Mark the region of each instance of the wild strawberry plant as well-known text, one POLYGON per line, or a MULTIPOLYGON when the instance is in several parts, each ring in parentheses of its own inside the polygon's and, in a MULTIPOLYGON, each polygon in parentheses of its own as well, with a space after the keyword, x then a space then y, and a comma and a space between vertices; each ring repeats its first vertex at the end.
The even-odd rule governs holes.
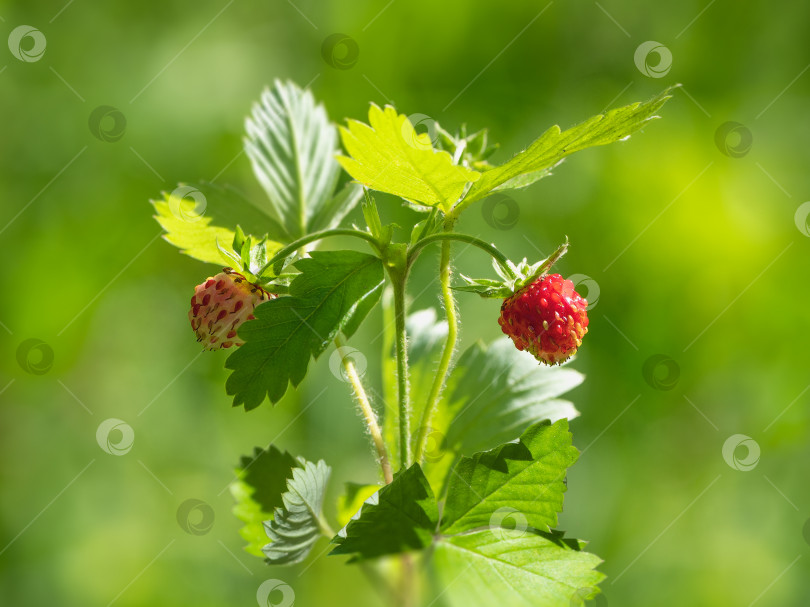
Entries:
POLYGON ((370 106, 368 123, 352 120, 337 130, 309 92, 289 83, 277 83, 260 97, 246 123, 245 149, 267 198, 246 204, 233 189, 183 185, 153 203, 166 240, 192 257, 225 268, 196 287, 189 312, 192 328, 206 349, 230 349, 226 390, 235 405, 251 410, 268 401, 274 405, 303 381, 312 362, 335 346, 362 416, 381 472, 377 483, 349 483, 335 507, 324 504, 330 465, 291 455, 271 444, 242 457, 232 489, 247 551, 274 566, 302 562, 322 536, 334 544, 331 555, 346 555, 363 569, 391 604, 418 605, 422 597, 437 597, 449 605, 570 606, 597 596, 600 558, 583 550, 584 543, 555 529, 566 486, 566 471, 578 458, 567 423, 580 413, 560 396, 582 382, 584 376, 564 364, 577 351, 588 328, 587 303, 567 280, 549 271, 568 246, 567 240, 546 260, 512 262, 493 244, 454 230, 461 214, 492 193, 527 186, 544 177, 570 153, 624 139, 645 125, 669 97, 669 90, 644 103, 635 103, 591 118, 567 131, 553 125, 527 148, 500 165, 490 164, 487 131, 453 134, 436 125, 435 142, 392 107, 370 106), (382 394, 394 407, 374 402, 346 346, 374 307, 383 306, 382 394), (491 314, 507 336, 488 344, 478 343, 456 356, 460 322, 454 290, 503 300, 500 315, 491 314), (444 319, 435 309, 408 310, 408 274, 429 247, 440 247, 438 274, 444 319), (475 246, 493 259, 494 276, 452 283, 453 243, 475 246), (385 224, 386 208, 379 209, 370 190, 394 195, 415 211, 413 226, 385 224), (354 238, 360 250, 321 250, 336 236, 354 238), (342 226, 345 217, 359 202, 365 225, 342 226))

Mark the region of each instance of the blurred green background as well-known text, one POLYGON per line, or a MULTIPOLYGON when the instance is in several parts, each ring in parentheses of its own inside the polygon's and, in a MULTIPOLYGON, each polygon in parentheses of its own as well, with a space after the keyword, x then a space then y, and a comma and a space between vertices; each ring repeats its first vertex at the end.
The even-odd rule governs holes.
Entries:
MULTIPOLYGON (((333 495, 345 480, 373 481, 377 474, 354 406, 322 356, 302 388, 274 408, 233 410, 224 391, 224 353, 201 355, 187 323, 187 305, 193 286, 215 272, 161 242, 148 200, 186 180, 231 183, 262 197, 241 147, 243 118, 264 86, 279 76, 310 87, 334 120, 365 117, 368 102, 393 103, 405 114, 425 113, 447 128, 488 126, 501 147, 494 160, 505 160, 553 123, 569 126, 605 109, 648 98, 673 82, 684 83, 656 120, 627 142, 575 154, 544 181, 511 195, 516 205, 487 217, 481 205, 469 211, 459 228, 494 241, 513 258, 540 258, 568 235, 573 245, 559 271, 587 275, 600 290, 585 343, 574 365, 589 377, 571 396, 584 415, 572 424, 576 445, 585 452, 571 472, 561 525, 605 560, 602 605, 799 606, 810 604, 810 515, 807 328, 810 321, 806 212, 795 215, 810 189, 807 160, 810 47, 806 44, 807 4, 714 0, 652 5, 626 1, 580 2, 275 1, 94 3, 57 1, 0 3, 0 29, 8 36, 21 24, 39 29, 48 47, 38 60, 25 62, 4 48, 0 54, 0 113, 2 117, 0 238, 5 266, 0 307, 0 604, 19 606, 252 605, 263 580, 279 578, 294 588, 297 605, 378 605, 356 569, 324 556, 325 542, 297 569, 272 569, 242 551, 228 487, 238 456, 273 439, 286 449, 333 465, 333 495), (96 427, 109 417, 126 421, 134 430, 134 446, 124 457, 109 456, 96 443, 96 427), (179 505, 191 498, 205 501, 216 514, 210 533, 186 534, 175 519, 179 505), (104 143, 87 126, 93 109, 104 104, 118 109, 127 120, 123 138, 104 143), (322 56, 322 42, 336 32, 356 40, 360 56, 347 70, 331 67, 322 56), (735 434, 747 435, 762 452, 753 470, 738 470, 726 462, 754 462, 743 445, 724 459, 722 447, 735 434), (672 53, 668 74, 655 53, 637 65, 633 54, 644 41, 657 41, 672 53)), ((499 336, 497 301, 462 297, 463 344, 499 336)), ((438 304, 434 252, 421 260, 411 285, 415 309, 438 304)), ((490 264, 478 251, 466 250, 456 266, 479 276, 490 264)), ((379 310, 350 345, 362 345, 378 335, 379 310)), ((381 204, 388 219, 412 222, 411 214, 387 198, 381 204)), ((368 351, 368 377, 377 382, 378 352, 368 351)))

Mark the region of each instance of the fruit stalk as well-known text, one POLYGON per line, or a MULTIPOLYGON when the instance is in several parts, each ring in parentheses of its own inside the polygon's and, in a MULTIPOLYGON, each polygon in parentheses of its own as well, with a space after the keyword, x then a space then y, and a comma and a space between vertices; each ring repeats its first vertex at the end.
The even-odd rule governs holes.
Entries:
MULTIPOLYGON (((376 416, 353 361, 348 355, 341 360, 361 409, 363 416, 376 449, 386 485, 393 481, 392 471, 383 436, 376 416)), ((339 351, 343 346, 342 340, 338 337, 334 340, 339 351)))
MULTIPOLYGON (((442 296, 448 327, 448 333, 427 402, 422 413, 415 450, 415 461, 421 462, 426 446, 430 425, 438 407, 438 403, 449 372, 458 337, 458 318, 455 301, 450 284, 451 280, 450 253, 451 241, 443 240, 442 244, 440 262, 440 280, 442 296)), ((448 222, 444 225, 447 232, 452 231, 452 223, 448 222)))
POLYGON ((406 276, 395 271, 390 271, 394 299, 395 319, 398 401, 400 453, 400 459, 401 469, 407 469, 411 464, 410 425, 409 372, 407 351, 405 290, 406 276))

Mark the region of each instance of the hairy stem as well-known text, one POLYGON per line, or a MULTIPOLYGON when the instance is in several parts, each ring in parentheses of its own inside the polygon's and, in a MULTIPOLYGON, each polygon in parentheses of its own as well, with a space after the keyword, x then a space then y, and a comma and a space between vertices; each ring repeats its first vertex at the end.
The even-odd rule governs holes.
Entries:
MULTIPOLYGON (((393 479, 392 471, 386 447, 378 421, 354 363, 350 356, 341 356, 342 363, 361 409, 365 421, 377 452, 383 475, 386 484, 391 483, 393 479)), ((338 349, 342 349, 344 345, 340 337, 335 337, 335 343, 338 349)))
POLYGON ((375 249, 379 251, 379 244, 376 238, 366 232, 354 229, 344 228, 337 228, 322 231, 310 234, 295 241, 279 250, 259 271, 257 275, 261 276, 266 270, 290 255, 297 250, 311 243, 324 238, 334 236, 353 236, 365 240, 371 244, 375 249))
MULTIPOLYGON (((467 243, 477 247, 488 253, 501 267, 508 275, 514 277, 514 272, 509 266, 507 257, 491 244, 469 235, 447 231, 434 234, 423 239, 414 244, 409 250, 408 255, 408 262, 409 266, 414 262, 422 248, 434 242, 439 242, 458 241, 467 243)), ((446 230, 449 222, 445 222, 445 228, 446 230)), ((451 228, 453 224, 449 224, 451 228)))
POLYGON ((410 433, 410 414, 408 364, 405 321, 406 317, 405 288, 405 277, 392 274, 395 316, 397 374, 399 419, 400 459, 402 469, 409 467, 412 461, 411 456, 410 433))
POLYGON ((445 310, 448 327, 447 337, 426 404, 422 412, 415 449, 414 461, 421 462, 426 447, 430 427, 438 407, 438 403, 450 369, 458 338, 458 316, 455 302, 451 288, 450 248, 451 242, 445 239, 442 243, 440 262, 440 280, 443 303, 445 310))

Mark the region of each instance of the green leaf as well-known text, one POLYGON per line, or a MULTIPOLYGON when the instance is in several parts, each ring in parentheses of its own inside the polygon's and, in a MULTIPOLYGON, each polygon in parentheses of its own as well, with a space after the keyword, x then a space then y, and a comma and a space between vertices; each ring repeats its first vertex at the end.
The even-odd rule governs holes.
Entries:
POLYGON ((545 533, 530 529, 522 530, 495 529, 444 538, 437 543, 432 565, 441 585, 443 596, 451 607, 489 607, 493 605, 507 605, 511 607, 571 607, 573 597, 583 597, 583 589, 594 589, 605 576, 594 569, 602 562, 597 556, 582 551, 584 543, 571 539, 564 539, 561 532, 545 533))
POLYGON ((334 156, 337 150, 337 134, 322 105, 317 105, 311 93, 292 84, 275 81, 273 88, 264 90, 259 103, 254 104, 251 116, 246 119, 245 149, 257 178, 267 194, 269 200, 260 207, 284 228, 287 243, 316 230, 334 226, 357 201, 359 197, 354 188, 333 198, 340 170, 334 156))
POLYGON ((287 489, 287 480, 291 478, 293 469, 300 466, 299 462, 287 452, 283 452, 271 444, 267 449, 255 448, 253 456, 243 456, 236 471, 237 480, 230 487, 230 491, 237 502, 232 511, 245 524, 240 531, 240 535, 249 543, 244 549, 253 556, 263 557, 262 547, 268 542, 264 527, 264 521, 272 518, 275 509, 283 504, 282 495, 287 489))
POLYGON ((502 337, 488 346, 477 342, 461 355, 439 408, 444 414, 444 423, 435 428, 445 433, 447 444, 467 454, 488 449, 518 437, 527 426, 542 420, 572 419, 580 415, 573 404, 557 397, 582 383, 584 376, 569 366, 541 366, 529 353, 518 351, 508 337, 502 337))
POLYGON ((435 124, 437 147, 450 153, 461 165, 477 168, 490 166, 484 161, 499 148, 498 144, 488 144, 488 129, 483 129, 475 133, 468 135, 463 124, 461 132, 454 135, 444 129, 439 125, 435 124))
POLYGON ((154 216, 166 233, 163 237, 166 241, 180 249, 182 253, 201 261, 223 266, 233 265, 233 260, 221 251, 217 245, 229 248, 234 239, 234 231, 223 227, 212 225, 212 218, 203 215, 204 209, 195 200, 170 193, 163 193, 164 199, 151 201, 157 214, 154 216))
POLYGON ((647 102, 638 102, 597 115, 574 127, 562 132, 558 125, 551 127, 525 150, 519 153, 506 163, 482 173, 481 177, 472 187, 465 198, 463 206, 485 197, 494 190, 526 185, 546 175, 548 171, 570 154, 589 147, 607 144, 625 139, 644 126, 670 97, 671 88, 669 88, 647 102))
POLYGON ((567 420, 563 419, 552 425, 546 420, 528 428, 517 443, 507 443, 495 449, 462 458, 455 467, 450 478, 441 527, 442 533, 453 534, 488 526, 500 526, 510 512, 515 512, 526 525, 547 532, 557 525, 557 513, 562 510, 567 468, 576 461, 579 452, 573 447, 567 420))
POLYGON ((345 493, 339 497, 337 503, 337 517, 339 525, 345 527, 351 519, 360 509, 365 501, 367 500, 381 488, 380 485, 364 484, 359 484, 348 481, 345 485, 345 493))
POLYGON ((273 519, 265 523, 265 530, 271 542, 262 548, 269 564, 278 565, 287 565, 300 562, 308 555, 313 545, 325 532, 321 523, 322 507, 327 484, 331 473, 330 467, 322 460, 316 464, 300 459, 302 467, 292 469, 292 478, 287 481, 288 491, 282 495, 283 505, 275 509, 273 519))
POLYGON ((441 356, 448 332, 448 322, 444 319, 438 320, 436 310, 431 308, 411 313, 406 320, 406 333, 408 340, 408 358, 411 384, 412 420, 411 427, 416 431, 414 424, 420 420, 430 392, 435 376, 435 368, 441 356))
POLYGON ((338 545, 330 554, 353 554, 352 562, 426 548, 430 545, 438 523, 438 509, 435 497, 419 465, 415 464, 406 470, 397 474, 391 483, 383 487, 366 501, 360 510, 346 526, 331 540, 338 545))
POLYGON ((417 134, 406 115, 398 114, 391 105, 382 109, 372 103, 369 113, 369 125, 353 120, 348 120, 348 128, 340 127, 342 141, 350 157, 340 156, 338 160, 345 170, 357 181, 372 189, 402 197, 410 202, 428 206, 437 206, 446 213, 459 199, 469 183, 478 180, 480 176, 478 172, 453 164, 453 159, 447 152, 433 150, 427 133, 417 134))
POLYGON ((325 203, 323 207, 318 213, 314 215, 308 226, 308 232, 310 233, 333 228, 338 226, 342 220, 358 203, 362 199, 363 193, 362 185, 351 182, 338 190, 336 194, 325 203))
POLYGON ((384 280, 382 264, 379 258, 353 251, 313 252, 310 257, 295 262, 299 273, 290 285, 290 295, 265 302, 255 309, 255 320, 246 322, 239 330, 239 335, 246 343, 227 358, 226 367, 233 370, 226 383, 227 393, 234 396, 234 406, 244 405, 247 410, 258 407, 267 396, 274 404, 281 399, 290 383, 295 387, 303 380, 311 357, 317 358, 341 330, 348 338, 379 298, 384 280))
MULTIPOLYGON (((164 239, 180 249, 184 253, 196 259, 221 266, 241 267, 242 246, 249 239, 256 241, 260 240, 244 234, 238 224, 242 222, 252 227, 278 234, 277 226, 271 221, 257 213, 235 189, 208 184, 196 185, 181 184, 171 193, 163 193, 163 200, 151 201, 157 213, 155 218, 166 232, 164 239), (224 225, 235 225, 235 230, 220 226, 224 225)), ((264 254, 272 256, 282 245, 278 242, 264 238, 261 242, 264 254)), ((255 245, 251 251, 251 256, 257 253, 255 245)), ((249 267, 242 267, 246 271, 250 272, 249 267)))

